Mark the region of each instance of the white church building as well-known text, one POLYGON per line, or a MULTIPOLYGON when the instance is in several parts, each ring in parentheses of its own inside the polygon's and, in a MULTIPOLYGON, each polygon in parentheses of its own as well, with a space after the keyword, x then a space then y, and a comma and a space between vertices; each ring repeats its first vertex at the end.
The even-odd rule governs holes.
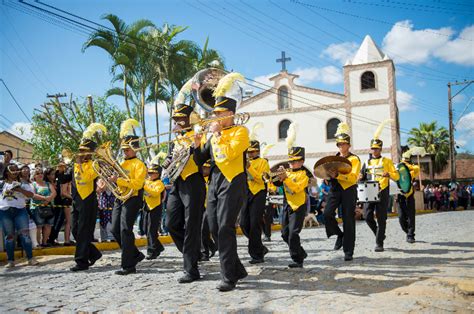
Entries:
POLYGON ((276 145, 266 154, 271 166, 287 159, 288 150, 285 140, 290 123, 297 122, 299 130, 296 139, 295 146, 304 146, 306 151, 305 166, 312 170, 316 161, 322 157, 338 153, 334 135, 339 122, 344 121, 350 126, 352 146, 351 151, 359 156, 362 162, 368 159, 370 141, 380 122, 392 118, 395 122, 385 128, 380 137, 384 143, 382 155, 389 157, 395 162, 399 161, 400 151, 399 114, 396 98, 395 68, 393 62, 379 49, 370 36, 366 37, 352 60, 349 60, 343 68, 344 84, 344 93, 337 93, 294 84, 298 76, 283 70, 278 74, 270 78, 273 87, 245 100, 237 112, 250 112, 250 119, 247 125, 250 130, 259 121, 265 126, 257 131, 259 143, 276 145))

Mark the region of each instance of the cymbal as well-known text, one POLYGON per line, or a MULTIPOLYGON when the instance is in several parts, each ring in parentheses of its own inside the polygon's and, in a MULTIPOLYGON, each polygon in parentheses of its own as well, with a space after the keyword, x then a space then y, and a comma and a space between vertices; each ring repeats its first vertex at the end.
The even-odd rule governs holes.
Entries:
POLYGON ((327 156, 320 159, 315 163, 314 168, 314 173, 316 177, 324 179, 328 179, 329 175, 326 173, 331 170, 335 170, 342 174, 346 174, 350 173, 352 169, 352 165, 350 161, 346 158, 339 156, 327 156))

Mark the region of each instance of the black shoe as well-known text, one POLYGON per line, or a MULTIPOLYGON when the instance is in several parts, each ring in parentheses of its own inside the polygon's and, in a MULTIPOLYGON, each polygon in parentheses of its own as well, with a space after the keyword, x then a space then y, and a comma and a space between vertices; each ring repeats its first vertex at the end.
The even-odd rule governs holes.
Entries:
POLYGON ((353 259, 353 255, 351 254, 346 253, 344 257, 344 261, 352 261, 353 259))
POLYGON ((93 266, 96 262, 98 260, 102 257, 102 253, 98 258, 94 259, 91 259, 89 262, 89 266, 93 266))
POLYGON ((378 252, 383 252, 384 250, 384 249, 383 245, 376 245, 375 250, 373 251, 378 252))
POLYGON ((253 258, 248 262, 251 264, 255 264, 264 263, 264 258, 259 259, 255 259, 253 258))
POLYGON ((303 268, 303 263, 297 263, 295 262, 290 264, 287 266, 290 268, 303 268))
POLYGON ((214 257, 217 250, 218 249, 213 248, 215 249, 211 249, 210 252, 209 258, 210 258, 214 257))
POLYGON ((269 253, 269 252, 268 248, 264 246, 263 255, 264 256, 269 253))
POLYGON ((236 288, 236 284, 231 282, 225 281, 221 281, 217 287, 217 289, 221 292, 225 292, 230 291, 236 288))
POLYGON ((136 273, 136 269, 137 268, 134 267, 130 268, 119 270, 114 273, 117 275, 122 275, 122 276, 136 273))
POLYGON ((209 261, 210 259, 211 258, 207 255, 203 255, 201 256, 199 261, 203 262, 204 261, 209 261))
POLYGON ((415 243, 415 238, 413 237, 407 237, 407 240, 405 240, 409 243, 415 243))
POLYGON ((244 269, 244 272, 239 275, 237 279, 237 280, 241 280, 247 277, 248 275, 247 271, 244 269))
POLYGON ((145 255, 143 253, 139 252, 139 256, 137 258, 137 264, 145 259, 145 255))
POLYGON ((153 254, 148 254, 146 257, 147 260, 153 260, 157 258, 159 255, 160 257, 161 252, 165 249, 162 249, 157 252, 151 253, 153 254))
POLYGON ((271 242, 271 238, 266 236, 265 236, 262 241, 265 242, 271 242))
POLYGON ((178 279, 178 283, 182 283, 180 284, 186 283, 190 283, 196 281, 200 279, 200 277, 194 277, 188 274, 185 274, 185 275, 178 279))
POLYGON ((343 244, 343 235, 339 235, 337 238, 334 248, 334 250, 338 250, 342 248, 343 244))
POLYGON ((84 271, 88 270, 88 268, 90 267, 86 266, 75 265, 75 266, 70 268, 70 271, 76 272, 80 271, 84 271))

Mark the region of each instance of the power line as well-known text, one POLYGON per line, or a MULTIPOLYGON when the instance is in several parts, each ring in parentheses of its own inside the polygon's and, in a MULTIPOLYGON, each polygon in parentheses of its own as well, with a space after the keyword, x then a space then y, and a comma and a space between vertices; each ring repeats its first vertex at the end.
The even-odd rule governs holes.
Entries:
POLYGON ((15 98, 6 84, 4 80, 0 78, 0 80, 3 84, 13 100, 23 114, 30 123, 31 123, 31 121, 29 117, 26 114, 20 105, 15 98))
POLYGON ((463 11, 456 10, 448 8, 434 6, 416 3, 408 3, 399 1, 391 0, 386 3, 369 2, 353 0, 345 0, 344 2, 351 4, 358 4, 372 6, 380 7, 395 8, 415 11, 424 12, 438 13, 447 14, 453 14, 470 15, 473 13, 467 13, 463 11))

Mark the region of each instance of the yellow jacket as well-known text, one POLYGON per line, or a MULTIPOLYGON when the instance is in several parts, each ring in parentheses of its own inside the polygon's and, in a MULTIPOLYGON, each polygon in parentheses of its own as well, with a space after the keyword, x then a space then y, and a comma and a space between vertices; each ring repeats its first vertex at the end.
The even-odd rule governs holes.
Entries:
MULTIPOLYGON (((420 170, 419 166, 415 165, 412 165, 411 163, 404 161, 402 161, 408 168, 409 169, 412 180, 413 182, 418 177, 420 170)), ((410 190, 407 194, 404 194, 405 197, 408 197, 414 193, 413 185, 410 190)))
POLYGON ((250 192, 255 195, 260 191, 265 189, 265 183, 263 179, 263 173, 270 173, 270 168, 267 160, 259 157, 249 161, 250 165, 247 169, 248 179, 248 184, 250 192))
POLYGON ((74 163, 74 176, 76 188, 79 195, 83 200, 87 198, 92 192, 95 192, 94 185, 94 180, 99 176, 92 167, 92 161, 90 160, 82 164, 74 163))
POLYGON ((139 190, 143 188, 145 180, 147 173, 147 169, 145 165, 142 161, 137 158, 132 158, 123 161, 120 165, 127 175, 128 175, 129 179, 127 180, 120 178, 117 179, 117 184, 122 195, 127 193, 131 189, 135 190, 134 191, 131 196, 137 196, 139 190))
POLYGON ((144 189, 144 197, 145 201, 148 206, 149 209, 151 210, 160 205, 161 203, 161 195, 165 188, 164 183, 160 180, 158 179, 153 181, 151 180, 145 180, 144 189))
POLYGON ((374 158, 370 159, 367 163, 369 176, 372 174, 375 180, 379 182, 380 188, 381 191, 389 186, 389 177, 382 177, 382 174, 385 172, 389 173, 390 179, 397 181, 399 180, 399 174, 394 165, 391 159, 380 156, 379 158, 374 158))
MULTIPOLYGON (((195 162, 191 156, 188 160, 180 175, 180 177, 184 180, 185 180, 191 175, 198 172, 198 167, 195 162)), ((185 145, 186 147, 190 147, 193 141, 194 131, 195 130, 192 130, 187 132, 182 136, 178 136, 175 140, 175 145, 185 145)))
POLYGON ((244 157, 245 152, 250 145, 249 134, 248 129, 243 126, 235 126, 230 128, 222 130, 221 135, 217 137, 213 136, 209 139, 212 147, 213 159, 216 165, 222 173, 229 183, 239 174, 245 172, 244 157))
POLYGON ((339 183, 344 190, 354 185, 356 185, 358 180, 361 167, 361 163, 359 158, 357 155, 351 154, 346 158, 351 162, 352 166, 352 169, 350 173, 346 174, 339 174, 336 178, 339 183))
POLYGON ((284 190, 287 202, 293 211, 297 210, 299 207, 306 203, 306 188, 308 185, 309 179, 305 170, 303 169, 297 169, 293 170, 291 169, 287 169, 287 178, 283 182, 284 190))

